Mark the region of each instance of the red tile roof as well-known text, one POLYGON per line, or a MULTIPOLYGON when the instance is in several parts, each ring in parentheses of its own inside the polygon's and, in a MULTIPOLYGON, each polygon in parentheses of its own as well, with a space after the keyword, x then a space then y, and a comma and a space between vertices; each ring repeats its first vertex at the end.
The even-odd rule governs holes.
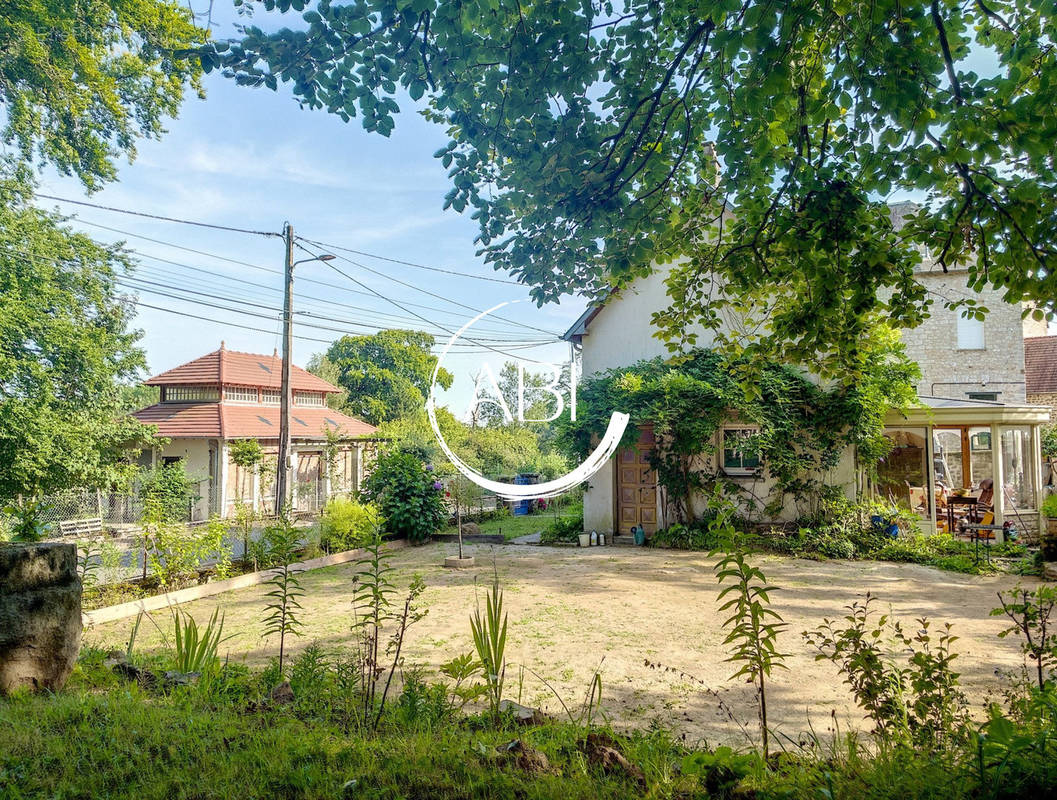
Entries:
POLYGON ((1048 393, 1057 393, 1057 336, 1043 336, 1024 339, 1025 354, 1026 393, 1030 395, 1048 393))
MULTIPOLYGON (((144 382, 147 385, 238 385, 271 388, 281 388, 282 359, 275 355, 268 356, 227 350, 222 345, 220 349, 152 377, 144 382)), ((338 387, 292 364, 291 371, 291 384, 293 389, 331 393, 341 391, 338 387)))
MULTIPOLYGON (((280 407, 255 405, 229 405, 218 403, 161 403, 136 412, 134 416, 142 422, 157 425, 159 435, 169 438, 213 438, 228 439, 245 438, 278 439, 280 407)), ((369 436, 375 433, 375 427, 358 419, 328 408, 306 408, 294 407, 291 411, 291 434, 294 439, 321 439, 325 428, 338 431, 346 436, 355 437, 369 436)))
POLYGON ((133 416, 145 423, 157 425, 160 435, 171 438, 221 438, 221 407, 219 403, 174 404, 159 404, 134 412, 133 416))

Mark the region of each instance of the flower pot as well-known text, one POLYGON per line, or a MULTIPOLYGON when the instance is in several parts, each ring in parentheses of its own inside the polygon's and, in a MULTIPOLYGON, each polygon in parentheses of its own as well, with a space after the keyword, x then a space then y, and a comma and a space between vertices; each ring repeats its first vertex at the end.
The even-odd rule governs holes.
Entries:
POLYGON ((579 546, 585 548, 590 546, 590 533, 583 533, 578 535, 579 542, 579 546))

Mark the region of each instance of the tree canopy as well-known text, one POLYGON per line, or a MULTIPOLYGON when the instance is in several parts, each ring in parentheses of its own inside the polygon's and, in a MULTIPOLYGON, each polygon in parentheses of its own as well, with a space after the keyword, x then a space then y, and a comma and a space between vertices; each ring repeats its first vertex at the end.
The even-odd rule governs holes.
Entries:
POLYGON ((723 306, 754 307, 765 323, 727 346, 747 353, 773 351, 835 376, 856 371, 860 341, 879 317, 904 327, 918 323, 933 301, 913 275, 925 247, 945 266, 965 265, 970 287, 997 286, 1011 303, 1033 300, 1047 307, 1057 293, 1057 181, 1053 143, 1057 137, 1057 6, 1025 0, 877 0, 868 4, 839 0, 611 0, 469 3, 452 0, 358 0, 352 3, 264 0, 265 10, 307 9, 300 29, 268 33, 251 25, 226 52, 208 51, 241 84, 271 86, 290 81, 297 100, 388 136, 401 103, 414 105, 449 132, 450 142, 437 153, 453 183, 444 203, 477 219, 481 250, 494 266, 520 276, 541 303, 577 289, 599 296, 664 262, 678 261, 669 281, 672 305, 655 319, 672 344, 692 344, 695 325, 718 327, 723 306), (884 201, 893 196, 917 198, 923 207, 895 232, 884 201))
MULTIPOLYGON (((390 329, 369 335, 345 336, 333 343, 323 359, 313 359, 316 373, 336 382, 347 394, 344 409, 374 425, 413 414, 423 409, 437 359, 430 353, 435 337, 420 331, 390 329)), ((452 375, 441 368, 437 383, 445 389, 451 385, 452 375)))
POLYGON ((36 159, 51 164, 65 174, 75 174, 91 190, 116 177, 115 159, 123 153, 133 158, 137 137, 160 137, 164 118, 176 115, 187 85, 199 91, 203 60, 193 52, 209 38, 206 31, 195 26, 191 12, 168 0, 26 0, 5 4, 0 16, 0 102, 4 113, 3 142, 12 144, 26 164, 36 159))
POLYGON ((29 206, 28 176, 0 180, 0 378, 0 498, 33 497, 67 487, 106 486, 129 476, 124 459, 153 442, 152 430, 122 412, 122 383, 136 378, 144 364, 143 354, 136 344, 140 334, 127 328, 134 309, 115 281, 131 264, 118 247, 104 247, 64 226, 60 218, 29 206))

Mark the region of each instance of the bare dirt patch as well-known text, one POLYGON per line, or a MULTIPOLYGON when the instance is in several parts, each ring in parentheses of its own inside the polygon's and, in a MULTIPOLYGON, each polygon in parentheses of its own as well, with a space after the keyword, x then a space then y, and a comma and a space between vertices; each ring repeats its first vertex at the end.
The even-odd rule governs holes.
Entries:
MULTIPOLYGON (((601 662, 605 714, 615 726, 645 727, 655 720, 696 740, 744 742, 740 732, 710 695, 688 678, 646 666, 647 659, 687 673, 715 690, 753 732, 756 725, 752 686, 727 680, 734 668, 726 659, 711 559, 699 553, 608 547, 588 550, 515 546, 466 546, 478 566, 468 570, 444 570, 443 557, 454 554, 456 545, 432 545, 395 552, 392 558, 397 585, 406 586, 413 573, 421 573, 429 587, 423 597, 430 614, 410 631, 405 661, 435 673, 439 664, 472 648, 468 619, 478 591, 488 586, 494 562, 504 586, 509 617, 507 697, 561 716, 562 708, 536 674, 552 685, 570 706, 581 702, 601 662)), ((876 608, 910 624, 920 616, 953 624, 963 686, 977 712, 1008 683, 999 673, 1020 669, 1023 663, 1016 640, 996 638, 1004 623, 988 613, 997 603, 996 592, 1018 582, 1011 576, 966 576, 910 564, 840 561, 819 562, 757 554, 752 559, 780 589, 771 597, 790 628, 780 641, 789 669, 776 672, 770 683, 769 708, 772 723, 793 738, 808 727, 808 712, 816 731, 823 733, 837 719, 842 729, 864 727, 861 716, 832 664, 817 661, 799 633, 843 613, 843 607, 869 590, 878 600, 876 608)), ((350 644, 352 563, 303 574, 304 635, 292 643, 295 651, 316 640, 337 651, 350 644)), ((264 587, 253 587, 197 601, 184 607, 203 623, 219 604, 226 616, 225 632, 235 635, 224 644, 232 658, 260 666, 274 654, 277 643, 261 639, 264 587)), ((124 645, 132 620, 98 626, 84 636, 87 643, 105 647, 124 645)), ((144 620, 136 648, 159 648, 163 637, 144 620)), ((171 627, 166 613, 153 614, 162 630, 171 627)))

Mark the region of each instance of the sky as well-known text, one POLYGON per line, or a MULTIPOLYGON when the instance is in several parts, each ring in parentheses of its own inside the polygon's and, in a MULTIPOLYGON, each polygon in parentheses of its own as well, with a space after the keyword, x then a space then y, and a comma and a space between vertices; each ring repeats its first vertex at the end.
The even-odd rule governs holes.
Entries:
MULTIPOLYGON (((431 155, 448 141, 441 127, 425 121, 405 102, 390 138, 364 131, 358 118, 348 123, 322 110, 301 110, 286 85, 277 90, 243 88, 215 72, 204 77, 206 100, 190 95, 160 141, 140 141, 134 163, 121 163, 118 181, 89 196, 76 179, 45 171, 37 192, 112 207, 226 226, 279 233, 288 221, 296 235, 328 244, 315 250, 340 256, 330 263, 362 285, 318 261, 297 265, 294 274, 294 335, 293 362, 301 366, 345 333, 360 334, 387 327, 426 329, 437 335, 438 346, 477 312, 505 301, 522 301, 497 313, 531 328, 491 318, 478 324, 497 348, 533 360, 559 363, 569 358, 565 342, 514 350, 521 343, 556 339, 586 308, 586 300, 571 297, 540 309, 529 301, 525 286, 437 273, 336 249, 342 246, 378 256, 509 281, 475 256, 476 222, 442 206, 449 184, 444 168, 431 155)), ((40 198, 37 204, 75 216, 69 223, 103 242, 125 241, 139 256, 140 266, 124 288, 140 295, 134 325, 140 329, 151 375, 219 348, 269 354, 281 346, 283 240, 155 220, 40 198), (213 307, 218 305, 250 313, 246 315, 213 307)), ((440 399, 462 415, 474 389, 472 377, 487 360, 496 375, 509 356, 483 349, 451 356, 444 362, 457 381, 440 399)), ((229 3, 220 2, 213 8, 214 37, 232 37, 237 16, 229 3)), ((299 14, 258 13, 252 23, 267 28, 298 25, 299 14)))

